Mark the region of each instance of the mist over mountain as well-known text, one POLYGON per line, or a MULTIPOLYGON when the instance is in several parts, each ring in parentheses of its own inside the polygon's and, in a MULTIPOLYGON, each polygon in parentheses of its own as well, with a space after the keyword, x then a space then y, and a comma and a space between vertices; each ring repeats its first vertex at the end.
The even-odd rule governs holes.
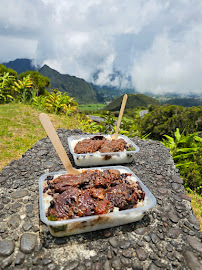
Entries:
POLYGON ((118 89, 121 90, 130 91, 128 92, 134 93, 135 91, 135 89, 132 83, 132 79, 130 75, 127 75, 122 72, 121 71, 114 68, 111 73, 106 72, 106 74, 104 70, 97 70, 92 76, 91 82, 95 85, 99 85, 101 87, 105 86, 118 89))
POLYGON ((0 19, 0 42, 1 46, 0 57, 0 62, 4 63, 16 58, 33 58, 40 67, 47 65, 63 74, 73 75, 100 86, 107 86, 125 89, 135 89, 140 93, 149 93, 157 95, 166 93, 173 94, 178 93, 182 95, 195 94, 200 95, 202 91, 202 66, 201 55, 202 33, 202 1, 196 1, 182 0, 178 1, 168 0, 141 0, 125 1, 117 0, 115 6, 113 1, 102 0, 86 1, 84 5, 82 0, 62 0, 58 1, 48 0, 20 0, 16 6, 16 0, 1 0, 0 19), (98 75, 95 83, 93 79, 94 73, 98 75), (122 73, 117 75, 115 71, 122 73))
MULTIPOLYGON (((28 70, 32 71, 36 70, 40 72, 43 76, 49 77, 51 84, 51 88, 58 88, 61 92, 65 92, 69 95, 73 97, 80 103, 98 102, 111 101, 120 96, 126 93, 132 93, 130 94, 141 93, 133 87, 132 79, 130 75, 126 75, 120 71, 115 68, 109 73, 103 69, 99 69, 94 72, 90 81, 87 81, 81 78, 67 74, 62 74, 56 70, 51 68, 47 64, 41 67, 36 65, 34 60, 24 58, 15 60, 5 63, 1 63, 8 68, 12 68, 14 70, 19 74, 28 70)), ((197 94, 191 92, 186 94, 179 92, 171 93, 173 92, 167 92, 156 95, 155 91, 152 93, 149 88, 146 92, 146 89, 143 94, 152 97, 159 99, 162 103, 167 101, 168 99, 164 100, 164 97, 172 98, 176 99, 187 98, 193 99, 202 97, 202 91, 197 94)), ((198 102, 193 101, 192 103, 190 100, 190 104, 198 104, 198 102)), ((176 102, 172 100, 173 104, 176 104, 176 102)))
POLYGON ((135 89, 132 87, 131 76, 126 76, 119 71, 115 70, 111 73, 109 75, 103 76, 103 70, 99 70, 94 73, 92 79, 90 83, 81 78, 77 78, 76 76, 71 76, 67 74, 62 74, 47 65, 41 67, 35 65, 35 60, 27 59, 23 58, 14 60, 7 63, 3 63, 7 68, 11 68, 15 70, 19 74, 28 70, 33 71, 38 70, 43 76, 47 76, 51 82, 51 88, 58 88, 61 92, 65 92, 69 95, 75 97, 77 101, 81 103, 92 102, 97 102, 110 101, 115 98, 125 93, 135 93, 135 89))

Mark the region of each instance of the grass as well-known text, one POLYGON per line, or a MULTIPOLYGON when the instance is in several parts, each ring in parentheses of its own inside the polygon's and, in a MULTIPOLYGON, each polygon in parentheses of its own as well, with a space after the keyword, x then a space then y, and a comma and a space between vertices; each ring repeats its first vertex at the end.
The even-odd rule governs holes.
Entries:
POLYGON ((79 105, 78 107, 79 111, 83 112, 90 111, 96 111, 105 107, 106 105, 107 104, 98 103, 96 104, 91 104, 79 105))
POLYGON ((200 194, 194 193, 190 193, 190 192, 186 194, 190 197, 191 197, 191 203, 192 209, 193 209, 196 216, 200 223, 201 231, 202 229, 202 196, 198 195, 200 194))
MULTIPOLYGON (((44 137, 46 137, 46 133, 41 125, 38 117, 41 112, 27 105, 21 104, 6 104, 4 105, 0 105, 0 172, 9 162, 14 159, 20 159, 23 153, 29 149, 39 140, 44 137)), ((71 129, 75 128, 82 128, 82 121, 79 121, 78 117, 74 116, 72 117, 50 114, 48 114, 55 128, 67 128, 71 129)), ((201 225, 202 230, 202 196, 194 193, 187 193, 192 199, 191 205, 201 225)))
MULTIPOLYGON (((21 158, 22 154, 32 147, 34 143, 35 143, 42 138, 47 136, 42 126, 41 125, 38 117, 41 112, 27 105, 19 104, 5 104, 0 106, 0 166, 0 170, 5 166, 13 159, 17 159, 21 158)), ((56 129, 62 127, 71 129, 77 127, 78 129, 81 125, 76 117, 60 116, 61 115, 48 114, 55 128, 56 129)))

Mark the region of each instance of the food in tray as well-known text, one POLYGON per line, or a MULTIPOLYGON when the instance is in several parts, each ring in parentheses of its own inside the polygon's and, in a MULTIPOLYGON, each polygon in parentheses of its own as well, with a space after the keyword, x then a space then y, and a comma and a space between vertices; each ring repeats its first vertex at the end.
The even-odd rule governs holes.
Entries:
POLYGON ((70 219, 77 219, 77 218, 109 213, 129 209, 136 208, 144 205, 145 192, 142 189, 139 183, 131 173, 126 173, 116 169, 108 169, 102 170, 98 169, 92 170, 83 169, 79 175, 72 175, 68 174, 62 175, 56 177, 52 176, 47 176, 46 180, 43 183, 43 198, 46 203, 46 215, 49 220, 56 221, 70 219))
POLYGON ((97 135, 91 138, 84 139, 78 142, 77 143, 74 148, 74 152, 77 154, 92 153, 94 153, 98 151, 101 153, 121 152, 125 150, 125 149, 130 151, 131 150, 135 150, 135 148, 124 140, 125 139, 121 138, 117 140, 111 139, 111 137, 108 137, 108 138, 101 135, 97 135))
POLYGON ((70 149, 71 154, 73 155, 74 161, 76 165, 81 167, 103 165, 116 164, 120 164, 132 162, 134 157, 134 154, 139 151, 138 146, 132 142, 129 138, 123 135, 119 135, 118 140, 113 140, 111 135, 81 135, 79 136, 72 136, 68 137, 68 142, 70 149))

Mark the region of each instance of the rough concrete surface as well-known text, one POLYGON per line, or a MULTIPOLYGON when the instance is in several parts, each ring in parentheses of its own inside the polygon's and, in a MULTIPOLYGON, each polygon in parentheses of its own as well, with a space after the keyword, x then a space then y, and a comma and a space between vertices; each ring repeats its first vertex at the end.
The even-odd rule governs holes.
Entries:
MULTIPOLYGON (((97 270, 102 269, 106 270, 115 269, 189 269, 193 270, 202 269, 202 250, 200 225, 192 211, 190 204, 190 199, 185 193, 183 182, 180 178, 171 156, 166 148, 159 142, 148 140, 142 140, 136 137, 131 139, 140 147, 140 151, 136 154, 133 162, 124 166, 130 168, 142 181, 157 199, 157 205, 151 210, 147 212, 141 221, 117 227, 83 234, 60 238, 56 238, 51 235, 47 226, 40 221, 39 211, 38 184, 39 177, 44 173, 65 170, 48 138, 41 139, 18 160, 14 160, 0 172, 0 269, 66 269, 82 269, 97 270)), ((71 135, 82 134, 81 130, 72 130, 58 129, 58 134, 72 163, 76 167, 70 154, 66 138, 71 135)))

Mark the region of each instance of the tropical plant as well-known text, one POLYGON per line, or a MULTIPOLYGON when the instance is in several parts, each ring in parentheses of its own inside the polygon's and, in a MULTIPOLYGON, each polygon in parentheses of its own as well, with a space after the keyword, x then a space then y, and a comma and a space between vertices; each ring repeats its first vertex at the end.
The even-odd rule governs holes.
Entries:
POLYGON ((100 116, 105 119, 104 122, 103 128, 102 126, 101 128, 103 133, 110 134, 114 133, 115 131, 114 126, 115 128, 116 120, 116 119, 112 113, 108 111, 105 111, 101 112, 100 116))
POLYGON ((74 98, 72 97, 66 96, 66 92, 62 94, 58 89, 52 89, 52 92, 46 96, 41 96, 35 97, 34 96, 32 105, 39 108, 47 111, 51 113, 60 114, 69 114, 77 111, 78 103, 74 101, 74 98))
POLYGON ((12 101, 13 99, 11 88, 11 86, 13 83, 13 81, 14 77, 7 72, 8 73, 2 73, 4 74, 0 75, 0 102, 1 104, 6 103, 8 103, 12 101))
POLYGON ((68 114, 76 111, 78 106, 78 104, 74 101, 72 97, 66 96, 66 92, 62 94, 58 89, 53 89, 46 99, 46 107, 49 112, 56 113, 68 114))
POLYGON ((198 136, 197 137, 198 133, 194 133, 186 135, 185 136, 183 131, 180 135, 180 132, 178 127, 174 134, 174 138, 167 135, 164 135, 165 138, 162 143, 168 148, 169 148, 172 155, 177 168, 179 168, 181 176, 183 177, 185 183, 185 187, 192 189, 201 194, 202 190, 202 182, 201 178, 202 172, 202 138, 198 136))
POLYGON ((27 101, 29 101, 31 104, 32 98, 36 96, 37 92, 37 90, 33 87, 33 83, 31 79, 30 75, 26 75, 28 76, 24 77, 20 80, 15 81, 13 87, 12 85, 13 95, 15 97, 16 101, 20 101, 20 102, 24 103, 27 101))
POLYGON ((40 110, 44 110, 46 106, 46 96, 45 96, 39 95, 41 96, 37 96, 33 97, 32 105, 35 107, 40 110))
POLYGON ((46 90, 47 87, 50 87, 50 79, 47 77, 42 76, 38 71, 28 71, 24 72, 19 75, 19 79, 22 80, 23 80, 24 76, 26 79, 29 75, 33 83, 35 89, 37 89, 38 95, 45 95, 47 91, 46 90))

